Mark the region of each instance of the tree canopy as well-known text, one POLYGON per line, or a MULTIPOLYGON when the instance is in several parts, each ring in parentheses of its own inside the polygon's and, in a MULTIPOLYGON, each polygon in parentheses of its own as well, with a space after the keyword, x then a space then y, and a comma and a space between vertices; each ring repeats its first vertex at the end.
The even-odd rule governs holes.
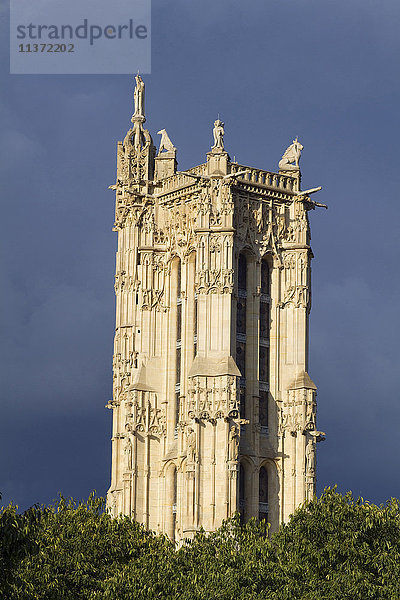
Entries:
POLYGON ((300 507, 276 533, 269 536, 267 523, 253 520, 241 526, 239 515, 225 522, 220 529, 210 534, 199 532, 195 538, 178 549, 164 536, 149 532, 128 517, 113 519, 104 510, 104 500, 91 496, 87 502, 76 503, 63 497, 51 506, 35 506, 20 515, 14 505, 3 508, 0 515, 0 598, 6 600, 232 600, 329 600, 346 599, 353 600, 398 599, 400 595, 400 514, 398 500, 392 499, 386 505, 376 506, 349 494, 342 495, 329 488, 320 497, 300 507))

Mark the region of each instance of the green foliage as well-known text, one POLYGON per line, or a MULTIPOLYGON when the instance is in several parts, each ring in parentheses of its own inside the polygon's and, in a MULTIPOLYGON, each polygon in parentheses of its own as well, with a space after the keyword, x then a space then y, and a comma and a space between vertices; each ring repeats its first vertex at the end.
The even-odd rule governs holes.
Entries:
POLYGON ((35 506, 20 515, 14 505, 1 509, 0 517, 0 598, 6 600, 253 600, 375 600, 400 598, 400 514, 398 501, 393 499, 384 506, 378 507, 360 499, 355 500, 350 493, 343 496, 328 488, 321 497, 299 508, 286 525, 282 525, 277 533, 269 537, 267 526, 254 520, 241 527, 238 515, 225 522, 219 530, 211 534, 200 532, 195 538, 178 549, 164 536, 145 531, 143 527, 126 517, 112 519, 104 510, 104 501, 92 495, 86 503, 75 503, 62 497, 52 507, 35 506))
POLYGON ((327 488, 322 496, 297 510, 287 525, 283 525, 274 537, 273 542, 283 582, 282 599, 294 599, 321 600, 335 598, 357 600, 400 598, 400 521, 399 502, 393 498, 386 505, 376 506, 365 501, 361 498, 355 500, 350 492, 343 496, 337 493, 335 489, 327 488))
POLYGON ((23 600, 73 600, 103 598, 107 580, 128 564, 134 565, 149 558, 153 561, 155 556, 162 557, 165 548, 172 550, 172 545, 167 539, 146 531, 137 523, 126 517, 113 520, 104 510, 104 500, 96 498, 92 495, 86 503, 81 502, 77 505, 72 501, 61 497, 59 502, 49 507, 34 507, 22 515, 17 515, 15 506, 7 507, 0 516, 2 570, 0 585, 4 598, 23 600))

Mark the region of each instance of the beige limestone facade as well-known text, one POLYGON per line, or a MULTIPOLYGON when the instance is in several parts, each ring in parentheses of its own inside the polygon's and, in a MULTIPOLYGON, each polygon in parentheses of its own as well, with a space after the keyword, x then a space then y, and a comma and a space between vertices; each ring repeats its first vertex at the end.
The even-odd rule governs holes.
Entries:
POLYGON ((309 197, 312 191, 300 192, 299 160, 302 147, 296 138, 281 158, 278 173, 244 166, 232 161, 224 148, 224 124, 218 119, 214 124, 213 143, 204 163, 182 172, 177 171, 176 149, 164 129, 159 131, 161 142, 157 152, 145 123, 143 80, 137 75, 133 122, 123 142, 118 142, 116 196, 115 230, 118 234, 115 283, 116 301, 116 325, 113 364, 113 400, 107 405, 113 412, 112 455, 112 476, 107 502, 112 514, 129 514, 148 528, 165 533, 175 541, 190 537, 201 527, 209 532, 238 510, 246 521, 249 517, 267 518, 273 530, 315 492, 315 444, 325 436, 316 429, 316 387, 308 375, 308 321, 311 301, 310 274, 311 251, 308 211, 319 205, 309 197))

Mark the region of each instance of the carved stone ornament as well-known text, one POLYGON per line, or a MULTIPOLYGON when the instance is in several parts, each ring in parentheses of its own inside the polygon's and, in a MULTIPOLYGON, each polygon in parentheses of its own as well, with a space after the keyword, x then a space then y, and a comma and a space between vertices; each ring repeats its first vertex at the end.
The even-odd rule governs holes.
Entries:
POLYGON ((279 169, 283 171, 299 171, 299 162, 301 154, 303 147, 296 137, 292 144, 287 148, 281 159, 279 163, 279 169))
POLYGON ((243 246, 250 247, 256 256, 260 258, 267 253, 271 253, 276 257, 279 266, 281 263, 281 259, 279 247, 286 233, 286 220, 285 213, 279 212, 286 209, 279 209, 275 205, 272 200, 250 198, 250 196, 240 196, 236 201, 235 206, 234 226, 235 226, 237 239, 242 242, 243 246))
POLYGON ((279 436, 286 432, 293 436, 297 436, 298 433, 310 433, 312 436, 316 430, 316 405, 314 393, 306 389, 288 390, 288 399, 282 403, 282 407, 280 411, 280 416, 278 430, 279 436))
POLYGON ((309 270, 307 253, 303 251, 302 252, 294 251, 286 251, 283 255, 283 265, 284 269, 283 276, 283 297, 279 305, 281 309, 290 304, 296 307, 308 308, 310 300, 309 285, 309 270))
POLYGON ((190 384, 188 390, 188 415, 190 419, 209 421, 214 421, 218 419, 238 419, 240 411, 238 398, 236 390, 236 378, 232 376, 209 377, 197 376, 189 380, 190 384))
POLYGON ((197 256, 199 268, 196 275, 196 289, 199 294, 218 293, 231 293, 233 289, 233 268, 226 268, 227 264, 231 264, 231 251, 233 243, 232 235, 228 234, 205 234, 199 236, 198 241, 197 256))
POLYGON ((142 288, 141 293, 142 301, 141 306, 142 310, 149 310, 153 309, 164 312, 168 309, 165 300, 165 291, 166 281, 169 265, 165 254, 151 251, 142 253, 141 263, 142 269, 142 288))
POLYGON ((194 231, 196 219, 196 210, 194 205, 185 203, 183 200, 171 207, 165 210, 163 233, 165 242, 170 253, 176 253, 184 260, 195 248, 195 238, 194 231))
POLYGON ((126 434, 136 435, 137 433, 147 435, 152 435, 156 437, 164 436, 166 429, 166 418, 165 411, 157 407, 156 402, 156 396, 153 392, 133 391, 133 401, 130 403, 132 412, 127 414, 125 426, 125 430, 126 434))

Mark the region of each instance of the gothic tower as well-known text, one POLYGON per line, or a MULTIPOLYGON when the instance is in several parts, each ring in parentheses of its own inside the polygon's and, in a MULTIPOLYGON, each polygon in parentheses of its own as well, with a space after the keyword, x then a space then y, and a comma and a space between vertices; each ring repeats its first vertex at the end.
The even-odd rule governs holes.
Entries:
POLYGON ((223 146, 224 124, 218 119, 214 124, 214 143, 204 163, 182 172, 177 171, 176 150, 164 129, 159 132, 162 137, 157 154, 149 131, 145 129, 144 84, 139 74, 136 78, 133 124, 117 151, 116 215, 115 226, 118 236, 115 283, 116 303, 113 398, 108 405, 113 410, 112 475, 107 504, 114 515, 127 513, 151 529, 164 532, 173 540, 189 537, 201 527, 210 532, 238 510, 245 520, 253 516, 268 519, 273 530, 290 516, 296 507, 315 493, 315 445, 324 435, 316 429, 316 387, 308 375, 308 318, 310 307, 310 262, 312 257, 308 211, 319 205, 310 199, 311 190, 300 193, 300 141, 294 140, 280 160, 278 173, 243 166, 231 161, 223 146))

